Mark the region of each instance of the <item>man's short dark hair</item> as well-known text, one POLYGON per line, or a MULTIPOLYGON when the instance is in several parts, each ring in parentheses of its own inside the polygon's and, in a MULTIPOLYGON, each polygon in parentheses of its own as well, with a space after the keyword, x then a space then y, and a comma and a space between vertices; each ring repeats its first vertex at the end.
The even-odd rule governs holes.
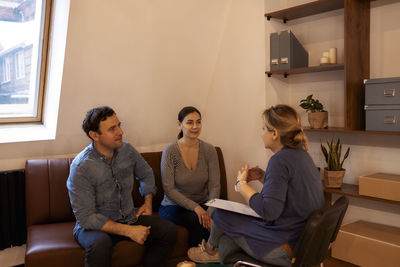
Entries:
POLYGON ((90 136, 89 133, 91 131, 99 132, 99 128, 100 122, 105 120, 109 117, 114 115, 115 113, 113 109, 107 106, 100 106, 102 107, 97 107, 92 109, 87 112, 85 117, 82 123, 82 128, 89 138, 93 140, 90 136))

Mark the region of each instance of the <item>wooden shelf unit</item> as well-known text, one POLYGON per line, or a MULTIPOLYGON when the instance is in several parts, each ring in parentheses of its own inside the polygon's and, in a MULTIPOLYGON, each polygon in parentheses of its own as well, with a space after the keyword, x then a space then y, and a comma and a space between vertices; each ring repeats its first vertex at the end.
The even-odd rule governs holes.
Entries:
POLYGON ((344 69, 345 97, 345 122, 344 131, 355 133, 365 132, 365 116, 364 107, 365 97, 363 80, 369 78, 370 52, 370 1, 360 0, 321 0, 265 14, 268 19, 274 18, 281 19, 285 22, 290 19, 294 19, 308 16, 343 8, 344 16, 344 64, 329 65, 298 69, 294 69, 287 71, 269 71, 265 73, 269 76, 275 73, 280 73, 285 75, 323 71, 328 71, 340 69, 344 69))
POLYGON ((332 194, 344 195, 347 196, 351 197, 364 199, 382 202, 400 205, 400 201, 389 200, 361 195, 359 193, 359 186, 357 185, 351 184, 347 184, 343 183, 341 187, 342 188, 328 188, 324 187, 325 200, 327 205, 331 205, 330 204, 332 200, 332 194))
POLYGON ((267 77, 271 77, 273 73, 274 74, 279 74, 284 75, 285 79, 288 75, 295 74, 299 74, 308 73, 319 72, 328 71, 343 70, 344 68, 344 64, 328 64, 330 65, 314 66, 303 68, 298 68, 282 70, 276 70, 264 72, 269 76, 267 77))
POLYGON ((304 4, 289 8, 273 12, 265 14, 265 16, 269 21, 271 18, 275 19, 279 19, 286 23, 286 21, 300 18, 318 14, 326 12, 344 8, 344 0, 320 0, 304 4))
POLYGON ((342 133, 355 134, 374 135, 383 135, 400 136, 400 132, 387 132, 375 131, 355 130, 347 129, 343 127, 330 127, 323 129, 312 129, 308 127, 304 127, 304 130, 307 132, 329 133, 342 133))

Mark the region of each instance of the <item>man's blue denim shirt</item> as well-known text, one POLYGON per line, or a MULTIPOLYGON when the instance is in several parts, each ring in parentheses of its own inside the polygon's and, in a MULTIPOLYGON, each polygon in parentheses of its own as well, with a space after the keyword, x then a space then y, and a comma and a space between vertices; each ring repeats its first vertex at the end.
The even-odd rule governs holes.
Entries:
POLYGON ((107 220, 128 224, 134 223, 137 219, 132 196, 134 178, 140 181, 140 192, 142 196, 149 194, 155 194, 156 190, 153 171, 137 150, 132 147, 129 143, 124 142, 122 147, 115 151, 111 164, 105 156, 96 151, 93 143, 88 146, 80 153, 76 156, 71 165, 67 185, 72 208, 77 221, 74 230, 74 234, 80 228, 91 230, 100 230, 107 220))

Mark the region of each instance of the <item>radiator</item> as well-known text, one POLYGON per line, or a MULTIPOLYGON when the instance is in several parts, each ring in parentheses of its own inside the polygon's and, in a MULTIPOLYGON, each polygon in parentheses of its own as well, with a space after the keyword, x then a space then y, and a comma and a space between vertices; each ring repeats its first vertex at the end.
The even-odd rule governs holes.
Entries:
POLYGON ((25 177, 24 170, 16 170, 14 171, 0 172, 0 250, 13 246, 18 246, 26 243, 26 222, 25 199, 25 177))

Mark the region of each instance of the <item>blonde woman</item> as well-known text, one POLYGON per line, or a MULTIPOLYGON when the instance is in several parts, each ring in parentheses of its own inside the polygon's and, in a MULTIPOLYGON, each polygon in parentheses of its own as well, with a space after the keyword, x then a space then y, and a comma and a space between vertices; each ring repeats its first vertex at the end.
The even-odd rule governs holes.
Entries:
POLYGON ((247 165, 239 171, 235 185, 235 189, 261 218, 257 218, 219 209, 214 212, 210 236, 207 242, 203 242, 199 247, 191 248, 188 252, 189 257, 195 262, 219 262, 228 264, 240 259, 253 261, 281 266, 291 266, 292 250, 308 218, 312 212, 323 207, 324 203, 323 191, 319 173, 312 159, 308 153, 308 142, 302 128, 299 116, 292 107, 285 105, 277 105, 264 111, 263 118, 262 139, 266 148, 275 153, 270 159, 265 173, 257 167, 249 169, 247 165), (248 184, 249 180, 259 180, 264 184, 260 194, 248 184))

